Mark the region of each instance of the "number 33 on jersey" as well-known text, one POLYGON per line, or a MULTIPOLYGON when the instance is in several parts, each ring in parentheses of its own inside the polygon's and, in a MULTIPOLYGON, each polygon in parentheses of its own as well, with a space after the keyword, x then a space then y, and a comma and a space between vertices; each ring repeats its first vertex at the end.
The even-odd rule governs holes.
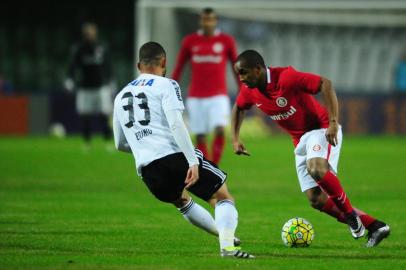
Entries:
MULTIPOLYGON (((177 82, 166 78, 150 74, 141 74, 138 78, 130 83, 122 90, 117 94, 114 104, 114 115, 113 123, 115 131, 122 133, 133 153, 135 157, 137 168, 141 168, 145 164, 162 157, 180 151, 173 137, 166 119, 165 112, 172 110, 184 111, 184 105, 182 100, 181 91, 177 82)), ((138 171, 139 175, 142 172, 138 171)))

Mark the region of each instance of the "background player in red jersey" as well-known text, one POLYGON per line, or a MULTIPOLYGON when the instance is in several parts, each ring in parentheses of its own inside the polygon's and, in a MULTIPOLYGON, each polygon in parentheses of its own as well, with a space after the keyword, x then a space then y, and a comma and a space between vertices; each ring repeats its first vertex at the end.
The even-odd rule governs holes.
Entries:
POLYGON ((244 111, 255 105, 275 121, 292 136, 295 149, 296 168, 302 192, 305 192, 310 202, 313 207, 334 217, 340 222, 347 223, 354 238, 359 238, 364 235, 365 227, 369 230, 366 246, 371 247, 378 245, 380 241, 389 235, 390 229, 388 225, 353 207, 343 189, 337 176, 337 168, 342 139, 341 127, 338 122, 338 101, 330 80, 315 74, 300 72, 291 67, 271 67, 267 68, 261 55, 253 50, 248 50, 239 55, 235 64, 235 69, 240 79, 243 84, 241 88, 232 112, 232 125, 233 145, 235 153, 248 155, 247 150, 240 140, 239 135, 240 129, 244 116, 244 111), (312 96, 321 92, 325 106, 322 105, 312 96))
POLYGON ((218 165, 224 148, 224 127, 228 124, 230 112, 230 102, 227 94, 226 75, 226 67, 228 61, 234 63, 237 56, 237 51, 235 41, 231 36, 221 32, 216 28, 217 24, 217 16, 213 9, 207 8, 202 11, 200 18, 201 29, 195 33, 188 35, 183 39, 180 51, 177 58, 177 63, 172 76, 174 80, 179 81, 183 67, 189 60, 191 65, 191 82, 189 88, 188 97, 186 103, 190 121, 190 129, 196 135, 197 147, 209 159, 218 165), (207 140, 206 135, 215 129, 215 136, 212 145, 212 156, 208 157, 207 140))

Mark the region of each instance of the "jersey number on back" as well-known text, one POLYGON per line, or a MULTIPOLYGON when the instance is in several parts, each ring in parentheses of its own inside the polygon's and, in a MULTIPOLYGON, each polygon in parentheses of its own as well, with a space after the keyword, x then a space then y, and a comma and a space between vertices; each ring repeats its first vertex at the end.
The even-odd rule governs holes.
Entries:
POLYGON ((141 103, 137 106, 142 110, 144 110, 144 120, 138 120, 138 124, 139 123, 143 126, 147 126, 150 122, 150 111, 148 105, 148 100, 146 95, 142 92, 135 96, 133 96, 131 92, 126 92, 122 97, 122 99, 128 99, 128 104, 124 106, 123 107, 124 110, 129 112, 129 121, 124 125, 128 128, 131 128, 134 124, 135 120, 134 115, 134 97, 140 99, 141 99, 141 103))

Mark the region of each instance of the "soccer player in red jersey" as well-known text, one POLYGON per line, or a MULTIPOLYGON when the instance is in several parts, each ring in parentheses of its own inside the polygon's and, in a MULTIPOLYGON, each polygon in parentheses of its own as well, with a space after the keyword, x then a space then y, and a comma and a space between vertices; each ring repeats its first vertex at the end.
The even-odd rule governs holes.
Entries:
POLYGON ((217 24, 217 16, 213 9, 207 8, 202 11, 200 18, 201 29, 195 33, 188 35, 183 39, 180 51, 177 58, 177 62, 172 77, 174 80, 179 81, 184 65, 189 61, 191 66, 191 82, 189 87, 188 96, 186 103, 190 121, 190 129, 196 136, 197 148, 203 152, 204 156, 218 164, 222 155, 225 141, 224 136, 224 127, 228 124, 230 113, 230 102, 227 94, 226 75, 226 68, 228 60, 233 64, 236 60, 237 54, 236 44, 234 40, 231 36, 221 32, 216 28, 217 24), (212 146, 211 157, 208 156, 207 140, 206 135, 214 130, 215 134, 212 146))
POLYGON ((296 71, 293 67, 266 67, 262 56, 254 50, 247 50, 239 55, 234 67, 240 79, 243 84, 232 111, 232 124, 233 146, 235 153, 249 155, 239 136, 240 129, 244 116, 244 111, 255 105, 292 136, 295 152, 296 167, 300 185, 313 207, 334 217, 340 222, 348 224, 353 237, 357 239, 363 236, 366 228, 368 232, 368 240, 365 246, 370 247, 378 245, 380 241, 389 235, 390 229, 388 225, 353 207, 341 185, 337 175, 337 168, 342 139, 342 132, 338 120, 338 100, 330 80, 315 74, 296 71), (321 93, 324 102, 324 106, 312 96, 321 93))

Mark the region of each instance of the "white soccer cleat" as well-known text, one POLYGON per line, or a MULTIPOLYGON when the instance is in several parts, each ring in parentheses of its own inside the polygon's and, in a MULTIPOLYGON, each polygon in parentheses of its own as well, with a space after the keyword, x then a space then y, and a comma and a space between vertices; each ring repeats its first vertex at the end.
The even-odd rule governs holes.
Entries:
POLYGON ((367 247, 374 247, 378 245, 383 239, 389 236, 390 232, 390 228, 389 226, 385 224, 384 226, 379 228, 372 232, 369 232, 368 235, 368 240, 366 244, 364 245, 367 247))
POLYGON ((346 215, 346 220, 352 235, 354 239, 358 239, 364 236, 365 232, 365 228, 361 221, 361 220, 357 213, 354 211, 346 215))
POLYGON ((242 251, 241 250, 239 247, 228 247, 226 248, 221 250, 220 254, 223 258, 227 257, 229 258, 248 259, 253 259, 256 257, 246 252, 242 251))

